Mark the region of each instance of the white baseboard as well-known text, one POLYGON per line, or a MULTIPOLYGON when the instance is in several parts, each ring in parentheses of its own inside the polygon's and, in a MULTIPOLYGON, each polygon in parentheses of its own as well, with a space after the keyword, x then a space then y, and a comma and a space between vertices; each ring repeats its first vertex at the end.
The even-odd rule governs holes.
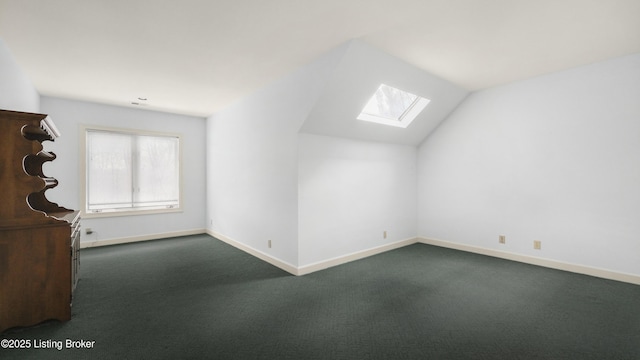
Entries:
POLYGON ((334 258, 299 267, 293 265, 275 258, 256 249, 239 242, 225 235, 212 230, 207 230, 207 233, 213 237, 220 240, 245 252, 273 265, 293 275, 299 276, 308 274, 331 267, 343 264, 409 245, 418 242, 418 238, 413 238, 400 241, 357 252, 334 258))
POLYGON ((426 244, 490 256, 530 264, 555 269, 577 273, 606 279, 630 283, 640 285, 640 276, 632 274, 622 273, 608 270, 552 260, 507 252, 491 249, 456 243, 447 241, 420 237, 419 242, 426 244))
POLYGON ((103 240, 89 241, 80 241, 80 248, 87 248, 103 246, 136 242, 152 240, 156 240, 165 238, 185 236, 192 235, 202 234, 206 233, 205 229, 195 229, 191 230, 179 231, 174 232, 151 234, 130 237, 116 238, 103 240))
POLYGON ((224 235, 211 230, 201 229, 189 230, 110 239, 93 241, 80 241, 80 248, 87 248, 161 239, 166 238, 194 235, 206 233, 224 242, 296 276, 309 274, 318 271, 375 255, 416 243, 421 243, 474 253, 515 261, 544 267, 566 271, 623 282, 640 285, 640 276, 633 274, 624 273, 581 265, 497 250, 424 237, 411 238, 365 250, 298 267, 273 257, 224 235))
POLYGON ((296 266, 275 258, 256 249, 241 243, 227 236, 212 230, 206 230, 206 233, 217 239, 218 239, 249 254, 254 256, 283 270, 288 272, 294 275, 298 275, 298 269, 296 266))
POLYGON ((392 250, 410 245, 418 242, 418 238, 411 238, 383 245, 373 248, 337 257, 303 266, 298 268, 298 275, 304 275, 331 267, 341 265, 353 261, 358 260, 392 250))

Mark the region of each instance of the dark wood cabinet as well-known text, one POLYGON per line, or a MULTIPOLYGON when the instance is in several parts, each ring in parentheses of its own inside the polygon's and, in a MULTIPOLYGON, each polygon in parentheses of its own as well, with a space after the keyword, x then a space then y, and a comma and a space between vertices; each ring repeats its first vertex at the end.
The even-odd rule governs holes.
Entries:
POLYGON ((56 158, 55 154, 43 150, 42 142, 55 140, 60 134, 47 115, 0 110, 0 183, 3 199, 0 203, 0 332, 13 327, 34 325, 46 320, 56 319, 62 321, 70 320, 72 296, 78 279, 80 229, 79 212, 62 207, 46 199, 45 192, 58 184, 57 180, 43 174, 43 164, 56 158))

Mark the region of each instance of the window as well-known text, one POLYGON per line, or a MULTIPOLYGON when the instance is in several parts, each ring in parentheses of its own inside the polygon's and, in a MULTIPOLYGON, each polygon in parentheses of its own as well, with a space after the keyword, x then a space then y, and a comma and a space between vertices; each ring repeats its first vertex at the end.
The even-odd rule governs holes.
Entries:
POLYGON ((382 83, 377 90, 367 103, 357 119, 382 124, 399 127, 406 128, 428 104, 430 100, 392 87, 382 83))
POLYGON ((123 130, 85 128, 85 162, 85 214, 114 215, 123 215, 123 213, 141 213, 175 211, 180 209, 180 136, 123 130))

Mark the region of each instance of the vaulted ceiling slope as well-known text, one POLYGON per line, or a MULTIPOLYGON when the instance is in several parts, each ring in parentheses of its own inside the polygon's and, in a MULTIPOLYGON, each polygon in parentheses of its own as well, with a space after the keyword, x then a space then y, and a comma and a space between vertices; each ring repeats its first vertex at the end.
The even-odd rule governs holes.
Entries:
POLYGON ((417 145, 466 97, 468 91, 447 81, 434 76, 399 59, 389 55, 361 41, 354 40, 339 48, 342 52, 342 58, 333 70, 315 104, 301 128, 301 132, 371 141, 375 141, 409 145, 417 145), (431 100, 427 106, 407 128, 403 128, 357 120, 358 115, 372 95, 382 83, 431 100))
POLYGON ((0 35, 41 94, 129 106, 136 101, 154 109, 194 115, 208 116, 251 92, 307 63, 336 46, 352 39, 359 39, 432 74, 470 90, 475 90, 624 55, 640 52, 640 0, 335 0, 313 1, 287 0, 189 0, 177 1, 137 0, 0 0, 0 35))

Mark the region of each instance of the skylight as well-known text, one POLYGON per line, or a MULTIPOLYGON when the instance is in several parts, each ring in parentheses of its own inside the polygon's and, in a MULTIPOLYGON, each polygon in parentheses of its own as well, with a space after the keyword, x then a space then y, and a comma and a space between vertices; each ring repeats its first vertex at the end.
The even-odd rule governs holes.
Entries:
POLYGON ((427 105, 431 100, 391 87, 382 83, 377 90, 367 103, 362 111, 356 119, 398 127, 406 128, 427 105))

